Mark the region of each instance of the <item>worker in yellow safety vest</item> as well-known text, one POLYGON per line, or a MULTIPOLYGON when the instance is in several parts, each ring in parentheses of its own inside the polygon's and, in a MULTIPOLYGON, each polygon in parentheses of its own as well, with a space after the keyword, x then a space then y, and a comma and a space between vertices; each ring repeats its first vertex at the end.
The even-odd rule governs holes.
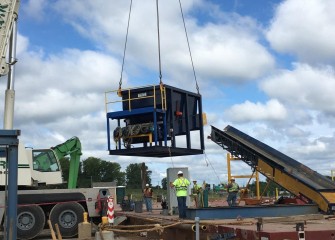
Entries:
POLYGON ((188 193, 188 187, 190 184, 189 180, 185 178, 184 179, 183 173, 182 171, 178 171, 178 177, 174 182, 170 182, 170 188, 175 187, 177 199, 178 204, 179 218, 184 219, 186 218, 186 210, 187 206, 186 205, 186 201, 188 193))
POLYGON ((230 182, 227 187, 228 194, 227 201, 229 206, 236 206, 236 203, 237 195, 239 191, 239 185, 235 182, 235 178, 232 177, 230 182))
POLYGON ((195 180, 193 180, 193 186, 191 192, 192 190, 192 195, 191 195, 194 200, 195 204, 196 209, 197 208, 199 208, 203 207, 203 190, 201 186, 197 184, 197 181, 195 180))

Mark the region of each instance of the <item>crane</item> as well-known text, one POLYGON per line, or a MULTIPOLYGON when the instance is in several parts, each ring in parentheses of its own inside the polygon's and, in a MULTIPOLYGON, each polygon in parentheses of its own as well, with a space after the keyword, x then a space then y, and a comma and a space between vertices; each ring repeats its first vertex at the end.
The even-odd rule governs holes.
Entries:
MULTIPOLYGON (((7 88, 5 94, 4 124, 4 130, 1 131, 0 140, 7 138, 2 135, 7 135, 13 128, 14 104, 15 95, 14 86, 14 77, 16 58, 16 47, 17 19, 20 0, 0 0, 0 76, 8 75, 7 88), (6 52, 9 47, 9 60, 6 64, 6 52)), ((17 172, 18 174, 17 165, 18 165, 17 144, 15 144, 15 147, 11 149, 14 154, 9 154, 9 156, 5 163, 9 163, 8 172, 9 172, 8 177, 8 212, 7 216, 5 220, 6 226, 6 233, 8 233, 8 237, 15 238, 17 233, 14 223, 17 215, 17 172)), ((17 137, 19 131, 17 131, 15 142, 18 142, 17 137)), ((8 147, 4 147, 6 153, 8 151, 8 147)))
POLYGON ((15 97, 14 84, 14 77, 16 58, 16 43, 17 25, 18 11, 20 3, 20 0, 0 0, 0 76, 4 76, 8 74, 7 89, 6 88, 5 99, 4 124, 4 129, 13 129, 14 104, 15 97), (9 47, 9 53, 8 62, 6 62, 6 52, 9 47))
POLYGON ((84 188, 75 189, 78 175, 81 152, 81 144, 78 138, 74 137, 54 147, 47 149, 33 149, 25 148, 23 143, 16 138, 16 155, 9 153, 11 149, 7 147, 8 132, 14 132, 13 127, 15 93, 14 88, 14 78, 16 58, 16 39, 18 12, 20 0, 0 0, 0 77, 8 75, 7 88, 5 94, 4 130, 0 130, 0 189, 9 191, 0 191, 0 205, 8 208, 0 208, 0 216, 1 228, 6 228, 3 239, 33 239, 45 228, 47 217, 53 225, 58 224, 62 236, 67 237, 75 236, 78 232, 78 223, 83 222, 83 212, 87 210, 90 218, 101 218, 95 209, 96 203, 93 199, 98 195, 109 195, 109 191, 104 189, 84 188), (67 155, 70 155, 70 163, 68 189, 30 189, 43 185, 56 185, 63 182, 59 160, 67 155), (26 190, 17 190, 22 188, 26 190))
POLYGON ((14 0, 0 0, 0 37, 1 35, 0 42, 0 52, 1 56, 0 63, 0 76, 2 76, 7 75, 7 74, 9 70, 8 65, 11 63, 6 63, 6 51, 10 37, 18 15, 18 11, 20 2, 19 0, 12 1, 14 0))

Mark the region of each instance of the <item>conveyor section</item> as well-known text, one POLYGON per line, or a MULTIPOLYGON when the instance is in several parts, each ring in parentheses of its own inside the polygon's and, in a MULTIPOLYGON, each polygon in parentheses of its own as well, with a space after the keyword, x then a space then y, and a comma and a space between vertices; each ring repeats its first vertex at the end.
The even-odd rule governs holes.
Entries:
POLYGON ((233 127, 228 125, 223 131, 212 126, 211 139, 213 141, 229 152, 234 156, 241 158, 247 164, 292 193, 298 196, 301 195, 307 198, 317 204, 321 210, 327 213, 331 213, 335 212, 335 183, 328 178, 320 174, 301 163, 293 159, 256 139, 255 139, 233 127))

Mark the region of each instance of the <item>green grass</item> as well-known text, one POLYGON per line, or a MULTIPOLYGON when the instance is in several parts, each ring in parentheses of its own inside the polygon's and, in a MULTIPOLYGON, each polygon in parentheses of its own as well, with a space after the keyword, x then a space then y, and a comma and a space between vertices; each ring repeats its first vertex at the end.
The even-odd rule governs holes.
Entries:
MULTIPOLYGON (((135 201, 142 200, 143 196, 142 189, 127 189, 126 187, 126 195, 130 196, 131 195, 133 200, 135 201)), ((161 189, 160 189, 153 188, 153 198, 155 199, 158 197, 156 196, 162 195, 166 196, 167 194, 167 190, 161 189)))
MULTIPOLYGON (((130 196, 131 195, 133 200, 136 201, 142 200, 143 196, 142 190, 140 189, 127 189, 126 187, 125 193, 126 191, 126 195, 130 196)), ((208 198, 209 201, 217 200, 225 198, 226 197, 221 194, 215 193, 213 191, 209 191, 208 198)), ((167 190, 161 189, 161 188, 159 189, 153 188, 153 198, 155 199, 158 197, 156 196, 162 195, 167 196, 167 190)))

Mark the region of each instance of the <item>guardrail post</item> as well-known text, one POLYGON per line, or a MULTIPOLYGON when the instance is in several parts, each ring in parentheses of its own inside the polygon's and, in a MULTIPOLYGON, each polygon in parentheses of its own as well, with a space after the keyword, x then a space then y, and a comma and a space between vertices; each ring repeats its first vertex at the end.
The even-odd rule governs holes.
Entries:
POLYGON ((199 217, 195 217, 195 232, 196 238, 195 236, 196 240, 199 240, 200 239, 199 228, 199 224, 200 220, 199 217))

